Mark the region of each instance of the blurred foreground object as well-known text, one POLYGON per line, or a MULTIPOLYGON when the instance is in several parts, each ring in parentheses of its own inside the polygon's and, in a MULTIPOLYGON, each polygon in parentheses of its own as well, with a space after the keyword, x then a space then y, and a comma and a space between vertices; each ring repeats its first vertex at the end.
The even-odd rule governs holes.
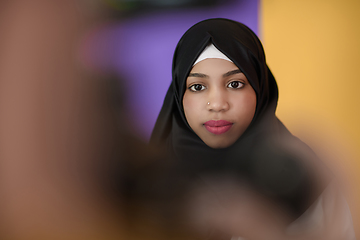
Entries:
POLYGON ((95 177, 95 171, 106 155, 113 140, 111 134, 116 126, 111 123, 111 117, 102 96, 104 88, 100 78, 83 67, 79 60, 78 52, 82 39, 88 30, 102 20, 101 9, 93 8, 92 2, 68 0, 63 1, 11 1, 0 2, 0 115, 0 193, 1 197, 0 208, 0 239, 100 239, 120 234, 119 219, 112 208, 105 204, 95 177))

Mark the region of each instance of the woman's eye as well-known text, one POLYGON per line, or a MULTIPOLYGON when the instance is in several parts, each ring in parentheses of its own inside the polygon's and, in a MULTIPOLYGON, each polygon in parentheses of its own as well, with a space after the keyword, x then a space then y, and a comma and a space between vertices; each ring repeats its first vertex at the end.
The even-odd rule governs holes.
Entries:
POLYGON ((205 86, 200 84, 194 84, 195 85, 191 85, 189 88, 190 90, 194 92, 201 91, 205 89, 205 86))
POLYGON ((244 85, 245 84, 239 81, 233 81, 229 83, 228 86, 230 88, 239 89, 237 88, 242 88, 244 85))

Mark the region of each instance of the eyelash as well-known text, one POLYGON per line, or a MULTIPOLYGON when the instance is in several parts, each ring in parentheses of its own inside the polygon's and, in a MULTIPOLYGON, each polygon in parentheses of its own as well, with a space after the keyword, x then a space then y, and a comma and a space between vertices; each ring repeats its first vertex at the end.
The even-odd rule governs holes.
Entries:
MULTIPOLYGON (((246 84, 240 81, 232 81, 228 83, 227 86, 228 87, 232 89, 240 89, 244 87, 245 85, 246 84), (229 86, 233 83, 237 83, 240 85, 237 87, 233 87, 229 86)), ((193 84, 188 87, 189 90, 193 92, 199 92, 204 90, 207 88, 204 85, 200 84, 193 84), (196 90, 195 87, 197 86, 201 86, 201 90, 196 90)))
POLYGON ((240 89, 244 87, 245 85, 246 84, 240 81, 232 81, 228 83, 227 86, 227 87, 235 89, 240 89), (233 83, 237 83, 240 85, 237 87, 231 87, 229 86, 233 83))
POLYGON ((204 85, 200 84, 194 84, 190 86, 189 85, 188 89, 193 92, 198 92, 204 90, 205 90, 206 87, 204 85), (200 90, 193 89, 195 88, 195 86, 200 86, 203 88, 200 90))

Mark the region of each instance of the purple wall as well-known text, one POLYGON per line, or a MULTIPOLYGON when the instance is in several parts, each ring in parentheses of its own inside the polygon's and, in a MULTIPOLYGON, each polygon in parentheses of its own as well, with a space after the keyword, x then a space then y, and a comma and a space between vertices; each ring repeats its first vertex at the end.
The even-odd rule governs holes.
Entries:
POLYGON ((220 7, 214 8, 207 8, 187 10, 177 10, 141 15, 135 18, 128 19, 119 23, 108 27, 106 36, 111 38, 111 41, 107 41, 111 46, 111 64, 115 71, 126 79, 127 95, 127 105, 135 133, 144 139, 148 139, 150 135, 163 101, 166 92, 171 81, 171 74, 172 56, 178 41, 184 32, 195 23, 208 18, 220 17, 229 18, 243 23, 250 27, 254 32, 258 33, 258 20, 259 0, 238 0, 220 7))

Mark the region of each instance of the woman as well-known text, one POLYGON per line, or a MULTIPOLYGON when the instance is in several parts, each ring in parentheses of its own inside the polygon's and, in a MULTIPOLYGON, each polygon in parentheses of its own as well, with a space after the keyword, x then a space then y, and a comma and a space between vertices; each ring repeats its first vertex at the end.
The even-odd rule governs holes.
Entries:
MULTIPOLYGON (((261 42, 253 32, 243 24, 227 19, 209 19, 193 25, 181 38, 174 53, 172 73, 172 80, 150 140, 151 144, 165 146, 171 157, 190 175, 198 176, 205 185, 211 185, 216 191, 222 188, 211 180, 204 180, 204 176, 225 176, 235 178, 237 182, 245 183, 253 189, 245 192, 250 194, 255 190, 257 196, 280 207, 279 216, 284 209, 287 220, 296 222, 288 224, 282 233, 287 238, 292 230, 298 238, 301 234, 309 236, 315 232, 324 236, 324 232, 334 228, 329 224, 316 231, 308 231, 304 224, 295 221, 301 216, 310 215, 311 209, 318 205, 331 180, 330 175, 307 146, 290 133, 275 115, 278 97, 278 90, 276 82, 266 63, 264 51, 261 42)), ((338 226, 334 231, 344 234, 341 239, 353 239, 351 217, 345 209, 344 217, 351 222, 345 226, 338 226)), ((251 238, 253 233, 245 234, 228 231, 232 235, 237 234, 251 238)), ((258 219, 267 218, 258 211, 259 215, 258 219)), ((301 222, 311 222, 311 216, 301 222)), ((254 231, 255 236, 261 237, 254 231)))

